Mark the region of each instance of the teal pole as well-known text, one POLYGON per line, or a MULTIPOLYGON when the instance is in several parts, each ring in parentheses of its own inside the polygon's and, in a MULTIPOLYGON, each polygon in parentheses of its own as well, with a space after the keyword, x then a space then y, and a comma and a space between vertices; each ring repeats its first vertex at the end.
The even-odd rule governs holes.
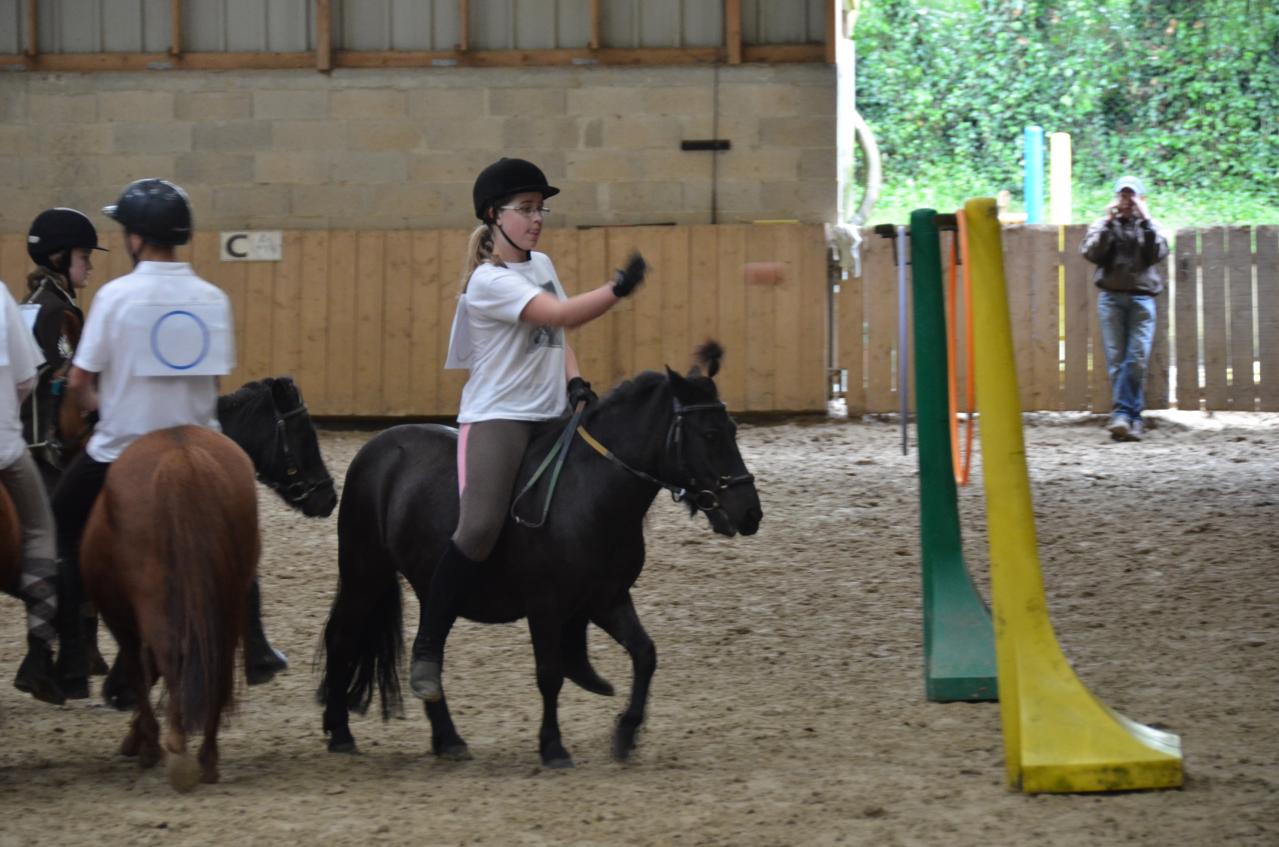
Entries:
POLYGON ((910 232, 915 339, 916 430, 921 497, 920 524, 923 589, 925 680, 928 701, 987 701, 997 699, 997 677, 993 627, 990 614, 972 582, 964 562, 950 440, 947 371, 948 354, 939 230, 934 209, 912 211, 910 232))
POLYGON ((1024 200, 1028 224, 1043 224, 1044 194, 1044 130, 1038 126, 1029 126, 1024 129, 1024 200))

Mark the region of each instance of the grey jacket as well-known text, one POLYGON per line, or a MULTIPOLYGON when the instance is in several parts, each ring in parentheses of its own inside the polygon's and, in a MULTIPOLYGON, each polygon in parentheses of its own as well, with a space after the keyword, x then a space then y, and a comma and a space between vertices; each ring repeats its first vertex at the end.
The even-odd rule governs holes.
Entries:
POLYGON ((1085 258, 1097 266, 1093 279, 1098 287, 1109 291, 1158 295, 1164 288, 1160 265, 1167 258, 1169 250, 1167 240, 1158 224, 1150 219, 1124 220, 1102 218, 1090 226, 1080 248, 1085 258))

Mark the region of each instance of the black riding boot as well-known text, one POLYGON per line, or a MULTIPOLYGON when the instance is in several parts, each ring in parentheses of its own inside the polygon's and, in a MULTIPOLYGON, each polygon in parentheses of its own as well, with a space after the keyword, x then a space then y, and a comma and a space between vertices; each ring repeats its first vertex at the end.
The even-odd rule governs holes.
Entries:
POLYGON ((53 652, 46 642, 33 635, 28 635, 28 652, 21 664, 14 679, 14 686, 19 690, 30 694, 38 700, 57 705, 65 704, 66 696, 55 678, 53 652))
POLYGON ((261 596, 259 580, 255 579, 251 585, 248 597, 247 624, 245 647, 245 660, 247 681, 249 685, 263 684, 272 680, 275 674, 288 668, 287 657, 270 644, 264 632, 261 615, 261 596))
POLYGON ((86 699, 89 695, 89 682, 90 664, 84 629, 84 620, 81 608, 83 595, 80 581, 78 564, 69 559, 63 559, 58 561, 59 589, 58 626, 59 650, 55 667, 60 686, 67 699, 86 699))
POLYGON ((449 633, 478 575, 481 563, 471 560, 452 541, 434 569, 426 600, 422 604, 418 632, 413 645, 410 675, 410 687, 415 696, 427 702, 438 702, 443 696, 441 676, 445 644, 449 633))

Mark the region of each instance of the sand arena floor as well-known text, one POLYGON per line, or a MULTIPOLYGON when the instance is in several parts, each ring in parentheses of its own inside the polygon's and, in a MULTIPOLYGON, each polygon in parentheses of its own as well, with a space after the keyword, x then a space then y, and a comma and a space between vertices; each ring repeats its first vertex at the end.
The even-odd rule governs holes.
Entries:
MULTIPOLYGON (((1102 701, 1129 716, 1182 734, 1187 778, 1184 790, 1112 795, 1025 796, 1005 787, 998 706, 991 704, 930 704, 923 699, 916 455, 901 456, 892 423, 820 419, 747 425, 740 432, 741 449, 758 480, 766 520, 755 538, 724 540, 661 496, 649 516, 649 563, 633 595, 660 654, 648 721, 632 763, 618 766, 607 755, 613 719, 623 705, 567 686, 561 699, 562 728, 578 767, 566 772, 543 771, 535 748, 540 709, 526 628, 460 623, 450 644, 449 699, 475 760, 448 764, 430 756, 428 723, 412 700, 404 720, 353 719, 360 756, 326 753, 311 663, 335 586, 336 518, 309 521, 289 511, 263 488, 263 579, 268 632, 294 663, 275 683, 245 691, 241 709, 222 736, 222 783, 176 796, 158 769, 146 773, 116 754, 128 718, 90 700, 49 708, 9 686, 24 648, 21 604, 0 598, 0 844, 825 845, 1185 844, 1272 845, 1279 843, 1279 427, 1277 415, 1168 413, 1142 444, 1111 444, 1096 416, 1030 415, 1025 427, 1044 578, 1056 633, 1079 676, 1102 701)), ((960 497, 969 566, 984 593, 988 588, 980 469, 960 497)), ((601 631, 591 631, 595 666, 623 691, 629 682, 629 660, 601 631)), ((321 446, 337 479, 369 432, 325 431, 321 446)), ((408 599, 405 619, 416 620, 416 602, 408 599)))

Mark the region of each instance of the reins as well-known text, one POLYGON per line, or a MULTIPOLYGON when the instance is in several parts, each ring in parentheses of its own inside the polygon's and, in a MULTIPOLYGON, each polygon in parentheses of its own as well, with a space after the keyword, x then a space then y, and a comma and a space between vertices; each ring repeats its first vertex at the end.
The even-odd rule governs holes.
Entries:
MULTIPOLYGON (((531 528, 539 528, 545 523, 558 479, 574 434, 578 435, 597 453, 615 465, 636 477, 670 492, 673 502, 691 502, 699 511, 710 512, 720 510, 719 494, 733 486, 753 483, 754 477, 750 473, 734 476, 719 476, 714 488, 701 488, 690 493, 690 488, 697 488, 698 482, 690 472, 687 486, 679 486, 662 480, 627 464, 591 435, 580 422, 584 409, 578 409, 572 416, 551 450, 512 502, 509 515, 520 525, 531 528), (535 522, 521 518, 516 512, 517 503, 530 491, 553 462, 554 467, 540 518, 535 522)), ((674 450, 677 472, 685 472, 683 457, 683 424, 685 415, 693 412, 723 410, 727 407, 721 402, 716 402, 685 405, 674 399, 674 417, 666 436, 666 454, 674 450)))

